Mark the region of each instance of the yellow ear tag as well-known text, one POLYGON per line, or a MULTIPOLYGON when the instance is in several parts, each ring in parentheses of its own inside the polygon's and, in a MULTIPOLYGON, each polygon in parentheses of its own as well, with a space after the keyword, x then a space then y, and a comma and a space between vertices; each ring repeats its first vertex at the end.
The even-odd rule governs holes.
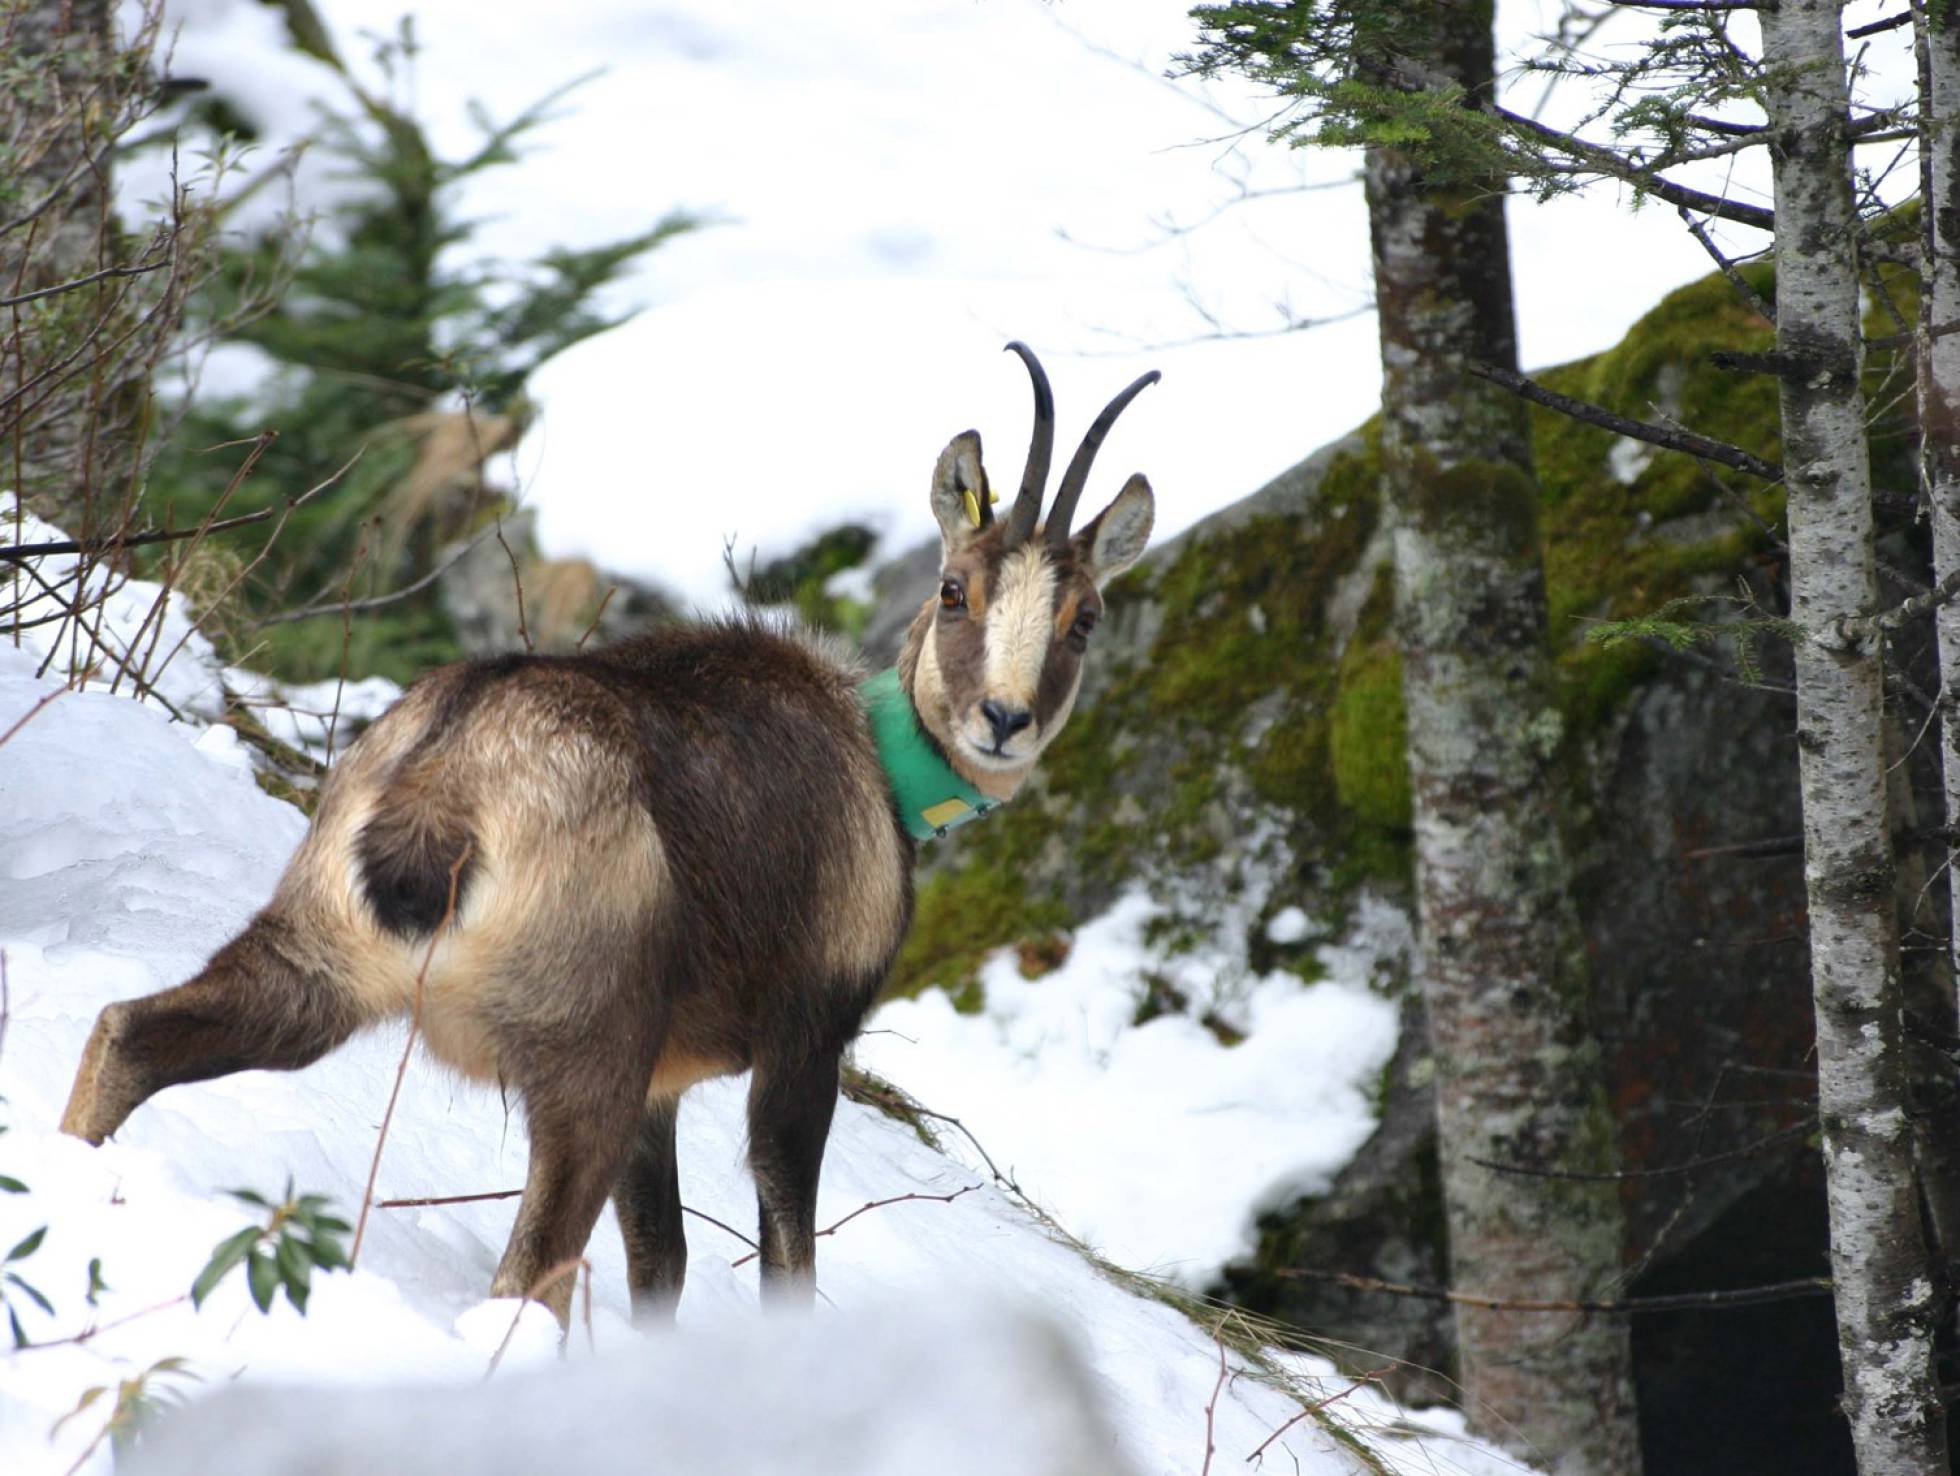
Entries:
POLYGON ((963 492, 964 509, 967 520, 976 530, 981 524, 981 513, 979 504, 974 493, 970 488, 963 492))

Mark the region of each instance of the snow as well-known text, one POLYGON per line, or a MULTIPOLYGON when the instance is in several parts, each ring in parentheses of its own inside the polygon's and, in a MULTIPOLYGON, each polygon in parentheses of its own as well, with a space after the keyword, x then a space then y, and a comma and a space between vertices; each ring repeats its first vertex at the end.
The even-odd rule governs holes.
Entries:
MULTIPOLYGON (((694 208, 721 223, 662 248, 617 295, 642 315, 550 363, 532 384, 542 412, 518 459, 547 550, 653 580, 706 607, 724 602, 723 539, 775 555, 821 527, 861 519, 885 532, 887 553, 930 534, 927 481, 939 447, 969 425, 985 433, 996 479, 1012 486, 1027 432, 1028 386, 1002 343, 1025 338, 1049 363, 1065 441, 1124 383, 1150 366, 1166 376, 1114 431, 1089 500, 1106 499, 1130 470, 1145 469, 1158 490, 1160 539, 1240 497, 1373 412, 1379 384, 1365 221, 1354 155, 1266 146, 1259 134, 1272 102, 1235 83, 1170 82, 1163 73, 1195 42, 1186 0, 863 0, 848 7, 676 0, 651 9, 605 0, 517 0, 497 6, 428 0, 415 7, 423 54, 408 94, 451 156, 472 146, 468 99, 507 119, 557 83, 591 73, 520 163, 469 184, 461 205, 484 226, 464 254, 521 257, 641 231, 673 204, 694 208), (1336 320, 1306 333, 1274 333, 1289 315, 1336 320)), ((1634 215, 1613 188, 1513 207, 1513 252, 1525 362, 1557 362, 1607 347, 1665 291, 1708 270, 1707 258, 1667 210, 1634 215)), ((210 77, 265 128, 260 170, 316 126, 315 103, 338 97, 331 73, 279 45, 275 11, 246 0, 168 0, 180 73, 210 77)), ((400 0, 333 0, 321 8, 349 60, 374 84, 365 37, 394 31, 400 0)), ((1556 22, 1559 0, 1504 0, 1499 35, 1512 48, 1556 22)), ((1761 199, 1767 178, 1719 159, 1684 177, 1709 189, 1761 199)), ((303 210, 348 186, 310 155, 294 188, 303 210)), ((1620 16, 1597 42, 1607 52, 1636 44, 1655 17, 1620 16)), ((1535 108, 1542 81, 1513 75, 1506 100, 1535 108)), ((1546 121, 1573 122, 1585 99, 1555 98, 1546 121)), ((1728 250, 1754 249, 1750 232, 1716 227, 1728 250)), ((132 193, 159 193, 132 171, 132 193)))
MULTIPOLYGON (((222 731, 94 682, 66 691, 31 646, 0 645, 0 733, 20 724, 0 750, 0 935, 9 1010, 0 1057, 0 1170, 28 1188, 0 1195, 0 1248, 47 1226, 43 1243, 12 1267, 54 1304, 50 1315, 10 1287, 8 1299, 37 1348, 0 1353, 0 1468, 20 1476, 111 1469, 107 1443, 88 1455, 121 1382, 166 1359, 185 1359, 184 1374, 155 1376, 194 1401, 221 1386, 354 1385, 375 1417, 405 1407, 388 1386, 478 1383, 517 1309, 483 1299, 515 1210, 510 1200, 373 1212, 358 1272, 319 1276, 304 1319, 282 1301, 260 1316, 235 1274, 194 1311, 183 1296, 216 1244, 254 1219, 226 1190, 324 1192, 346 1213, 359 1202, 404 1038, 400 1027, 368 1033, 301 1073, 247 1073, 168 1091, 138 1111, 113 1143, 96 1150, 54 1131, 86 1035, 101 1006, 186 979, 263 901, 305 827, 299 812, 261 792, 222 731), (93 1257, 109 1289, 85 1301, 93 1257), (95 1388, 111 1395, 54 1427, 95 1388)), ((1039 1343, 1093 1391, 1106 1447, 1144 1476, 1197 1468, 1213 1391, 1219 1459, 1240 1462, 1308 1400, 1341 1396, 1329 1411, 1398 1470, 1485 1472, 1516 1469, 1438 1417, 1412 1419, 1318 1360, 1291 1355, 1267 1373, 1219 1379, 1219 1350, 1206 1328, 1101 1270, 1056 1226, 901 1124, 850 1102, 839 1106, 817 1213, 828 1226, 873 1201, 924 1195, 856 1215, 819 1246, 821 1306, 808 1325, 755 1324, 756 1272, 733 1235, 691 1218, 688 1283, 673 1333, 638 1331, 628 1319, 622 1248, 609 1210, 591 1242, 591 1343, 580 1326, 555 1377, 602 1398, 633 1359, 661 1369, 676 1410, 697 1410, 714 1430, 807 1429, 811 1471, 876 1470, 923 1422, 967 1429, 988 1407, 975 1391, 1004 1388, 1039 1343), (822 1370, 861 1366, 871 1328, 917 1367, 903 1420, 824 1404, 822 1370), (728 1370, 753 1354, 759 1376, 734 1383, 728 1370)), ((1329 1170, 1367 1125, 1351 1061, 1386 1051, 1393 1027, 1361 973, 1378 939, 1331 963, 1329 980, 1202 978, 1202 959, 1170 964, 1177 980, 1251 1032, 1233 1051, 1177 1020, 1128 1031, 1121 1023, 1147 905, 1132 901, 1081 931, 1070 967, 1018 995, 1005 964, 988 966, 994 1013, 919 1034, 938 1062, 911 1083, 935 1106, 988 1119, 998 1107, 950 1070, 960 1029, 996 1031, 1042 1063, 995 1090, 1045 1104, 1047 1136, 1064 1138, 1079 1120, 1102 1149, 1044 1158, 1026 1149, 1011 1114, 993 1119, 1031 1180, 1090 1214, 1159 1212, 1145 1189, 1123 1211, 1121 1180, 1187 1170, 1193 1152, 1172 1115, 1132 1121, 1129 1142, 1157 1133, 1174 1163, 1128 1147, 1113 1120, 1153 1073, 1188 1120, 1214 1109, 1276 1145, 1245 1143, 1188 1191, 1227 1207, 1216 1224, 1192 1214, 1167 1222, 1176 1245, 1133 1239, 1134 1253, 1198 1265, 1241 1230, 1249 1195, 1329 1170)), ((379 1198, 499 1191, 523 1181, 524 1123, 493 1092, 455 1082, 416 1056, 379 1167, 379 1198)), ((753 1222, 753 1191, 744 1166, 744 1081, 697 1087, 681 1114, 681 1182, 688 1206, 737 1228, 753 1222)), ((517 1382, 560 1359, 556 1325, 527 1308, 496 1380, 517 1382)), ((1267 1452, 1316 1475, 1359 1470, 1352 1453, 1305 1420, 1267 1452)), ((176 672, 187 697, 216 688, 221 674, 203 653, 176 672)), ((130 610, 155 604, 155 587, 128 585, 130 610)), ((737 1469, 676 1461, 668 1471, 737 1469)))
POLYGON ((1214 949, 1165 960, 1146 943, 1146 929, 1162 909, 1138 892, 1077 931, 1061 969, 1029 981, 1010 952, 993 957, 982 970, 983 1010, 961 1015, 940 989, 877 1010, 857 1051, 861 1063, 966 1124, 1005 1172, 1078 1234, 1116 1262, 1203 1287, 1230 1260, 1254 1248, 1254 1213, 1324 1189, 1376 1125, 1370 1091, 1397 1042, 1397 1009, 1371 987, 1384 957, 1367 948, 1318 951, 1329 976, 1309 985, 1287 971, 1248 977, 1235 959, 1214 949), (1133 1025, 1150 974, 1193 1003, 1133 1025), (1199 1018, 1220 1015, 1244 1041, 1226 1046, 1199 1018))

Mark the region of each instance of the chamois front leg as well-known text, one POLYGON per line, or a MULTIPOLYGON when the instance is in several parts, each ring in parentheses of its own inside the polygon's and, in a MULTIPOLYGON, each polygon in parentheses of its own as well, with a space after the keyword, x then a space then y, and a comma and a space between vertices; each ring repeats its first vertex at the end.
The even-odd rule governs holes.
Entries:
POLYGON ((84 1052, 60 1128, 97 1145, 115 1131, 139 1105, 164 1088, 252 1069, 292 1070, 311 1064, 348 1038, 367 1018, 357 998, 319 965, 302 961, 323 953, 302 930, 276 914, 262 913, 187 983, 150 996, 109 1005, 101 1012, 84 1052))
POLYGON ((758 1194, 761 1281, 764 1300, 790 1305, 812 1305, 815 1291, 815 1206, 823 1156, 839 1090, 840 1054, 819 1049, 811 1053, 790 1051, 756 1062, 749 1100, 750 1163, 758 1194))
POLYGON ((629 1286, 636 1315, 672 1321, 684 1283, 687 1255, 677 1170, 676 1130, 679 1101, 677 1097, 646 1108, 632 1150, 614 1186, 613 1196, 627 1255, 629 1286))

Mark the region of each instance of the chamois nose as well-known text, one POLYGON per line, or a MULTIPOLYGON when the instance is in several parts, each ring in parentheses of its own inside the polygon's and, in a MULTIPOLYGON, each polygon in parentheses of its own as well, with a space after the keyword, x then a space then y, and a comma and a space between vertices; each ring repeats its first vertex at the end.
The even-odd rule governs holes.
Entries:
POLYGON ((1032 711, 1025 709, 1008 709, 994 699, 989 698, 982 701, 980 705, 981 711, 991 725, 997 747, 1003 747, 1013 735, 1028 727, 1033 721, 1032 711))

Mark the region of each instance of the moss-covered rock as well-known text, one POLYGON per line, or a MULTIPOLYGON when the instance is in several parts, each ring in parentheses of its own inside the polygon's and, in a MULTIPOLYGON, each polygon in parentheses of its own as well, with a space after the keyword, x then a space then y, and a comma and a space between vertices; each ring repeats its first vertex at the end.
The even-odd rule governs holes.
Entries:
MULTIPOLYGON (((1081 703, 1023 798, 929 854, 914 935, 901 958, 894 988, 967 990, 985 952, 1093 914, 1128 886, 1149 886, 1163 901, 1202 913, 1194 898, 1239 899, 1253 879, 1278 880, 1271 906, 1304 901, 1316 917, 1339 919, 1347 892, 1364 881, 1393 888, 1407 876, 1408 787, 1398 658, 1391 638, 1386 532, 1379 526, 1378 460, 1372 423, 1158 550, 1112 589, 1081 703)), ((1780 494, 1549 411, 1533 409, 1539 476, 1538 518, 1568 741, 1582 747, 1656 671, 1656 657, 1635 644, 1608 648, 1584 639, 1587 624, 1644 613, 1677 596, 1722 589, 1773 550, 1766 528, 1781 516, 1780 494)), ((1612 351, 1543 373, 1548 386, 1634 416, 1664 414, 1774 457, 1775 382, 1714 367, 1711 349, 1767 349, 1768 329, 1718 275, 1671 293, 1612 351)))

